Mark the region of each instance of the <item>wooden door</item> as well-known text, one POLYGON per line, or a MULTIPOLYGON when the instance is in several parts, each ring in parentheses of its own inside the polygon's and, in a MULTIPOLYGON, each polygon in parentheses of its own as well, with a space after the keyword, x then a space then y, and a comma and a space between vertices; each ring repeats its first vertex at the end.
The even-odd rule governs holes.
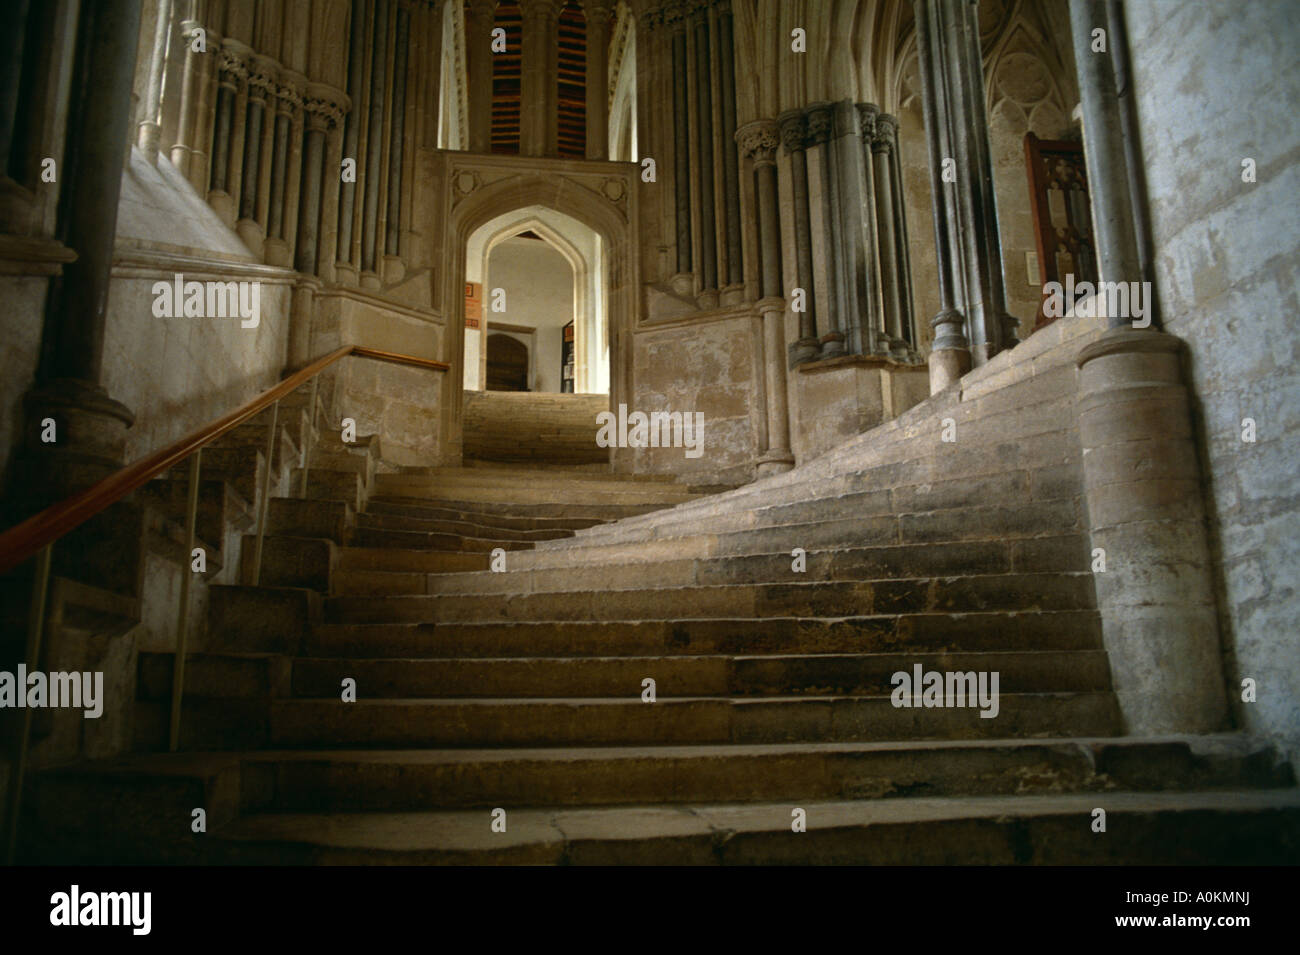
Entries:
POLYGON ((497 333, 488 335, 486 347, 487 390, 506 391, 528 391, 528 348, 524 343, 506 334, 497 333))
MULTIPOLYGON (((1098 278, 1095 244, 1090 214, 1090 197, 1082 143, 1066 141, 1045 141, 1028 132, 1025 138, 1025 150, 1038 255, 1040 283, 1045 286, 1049 281, 1064 284, 1066 274, 1073 274, 1075 284, 1085 281, 1095 283, 1098 278)), ((1055 320, 1044 316, 1041 296, 1034 331, 1055 320)))

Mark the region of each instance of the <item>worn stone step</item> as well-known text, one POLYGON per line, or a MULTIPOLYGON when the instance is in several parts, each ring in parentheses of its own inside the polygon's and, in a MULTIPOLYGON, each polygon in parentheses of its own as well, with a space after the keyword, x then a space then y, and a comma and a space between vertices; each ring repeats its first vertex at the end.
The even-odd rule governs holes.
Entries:
MULTIPOLYGON (((336 470, 312 467, 308 473, 307 498, 315 500, 332 500, 346 503, 356 511, 361 511, 365 500, 364 488, 361 476, 350 470, 336 470)), ((295 490, 301 487, 302 469, 294 469, 291 478, 291 485, 295 490)))
MULTIPOLYGON (((640 697, 646 677, 655 679, 657 698, 723 695, 888 694, 894 689, 893 674, 902 671, 911 676, 917 663, 926 671, 997 673, 999 693, 1109 690, 1109 668, 1104 650, 961 653, 884 653, 796 655, 716 655, 466 659, 374 659, 296 658, 292 664, 292 693, 298 697, 339 698, 342 679, 354 679, 358 698, 373 699, 444 697, 640 697)), ((171 687, 163 683, 165 698, 171 687)))
MULTIPOLYGON (((840 653, 906 651, 912 652, 1099 649, 1102 645, 1100 618, 1096 611, 997 612, 908 614, 836 618, 736 618, 582 622, 562 621, 414 624, 377 623, 367 624, 306 623, 309 607, 297 597, 305 591, 282 591, 276 602, 241 597, 248 607, 241 613, 225 611, 226 618, 249 616, 260 610, 261 617, 239 633, 238 647, 274 649, 291 644, 314 656, 357 657, 470 657, 668 655, 732 653, 840 653), (273 628, 258 624, 266 619, 281 621, 273 628)), ((241 602, 222 594, 222 607, 241 602)))
MULTIPOLYGON (((192 653, 186 657, 184 696, 223 699, 260 699, 289 696, 291 692, 292 667, 290 657, 279 654, 192 653)), ((146 701, 171 701, 175 653, 141 652, 138 657, 136 699, 146 701)))
MULTIPOLYGON (((352 542, 357 546, 371 548, 391 547, 406 550, 433 550, 450 552, 487 553, 499 547, 507 551, 532 549, 539 542, 532 540, 523 540, 512 537, 478 537, 455 533, 389 529, 360 526, 353 531, 352 542)), ((516 532, 509 531, 504 533, 511 535, 516 532)))
MULTIPOLYGON (((223 543, 228 532, 248 529, 254 524, 255 516, 251 503, 230 483, 217 477, 200 479, 196 523, 196 535, 202 540, 223 543)), ((182 469, 175 469, 172 477, 153 480, 139 490, 138 495, 160 510, 166 517, 183 525, 188 512, 188 477, 181 474, 182 469)))
POLYGON ((1017 505, 994 505, 911 513, 894 512, 883 506, 879 512, 844 517, 826 516, 790 524, 737 527, 740 517, 728 523, 716 518, 704 523, 676 523, 671 532, 635 535, 589 531, 581 535, 540 545, 539 550, 564 552, 581 562, 583 553, 597 547, 592 559, 603 560, 611 556, 630 557, 645 552, 646 544, 656 544, 660 550, 673 546, 689 547, 705 540, 712 553, 728 554, 789 552, 795 548, 863 545, 914 544, 968 540, 1009 540, 1084 532, 1079 502, 1072 500, 1027 502, 1017 505))
MULTIPOLYGON (((807 522, 870 517, 885 514, 909 514, 988 506, 993 502, 1040 502, 1078 499, 1082 492, 1082 474, 1078 464, 1043 472, 1013 471, 988 476, 866 490, 820 497, 811 494, 795 502, 740 509, 712 516, 707 525, 710 533, 799 524, 807 522)), ((601 526, 579 532, 577 542, 606 542, 657 539, 686 536, 699 532, 699 518, 686 509, 663 511, 655 520, 601 526)))
MULTIPOLYGON (((329 592, 332 573, 338 561, 339 548, 333 541, 326 538, 281 537, 264 535, 259 584, 265 587, 278 587, 307 588, 325 593, 329 592)), ((241 581, 253 584, 252 571, 256 545, 256 535, 245 535, 241 551, 241 581)))
POLYGON ((664 509, 663 503, 623 503, 579 501, 570 503, 511 501, 468 500, 455 498, 433 499, 416 494, 407 497, 398 493, 372 494, 370 502, 380 506, 406 508, 418 507, 436 510, 450 510, 465 513, 491 514, 515 518, 545 518, 549 519, 610 521, 641 515, 664 509))
POLYGON ((369 529, 409 531, 420 531, 428 533, 455 534, 469 537, 526 541, 550 540, 573 536, 573 531, 566 528, 508 528, 466 520, 446 519, 428 519, 371 512, 359 515, 357 522, 358 526, 369 529))
POLYGON ((445 478, 496 480, 528 483, 537 480, 565 482, 584 481, 601 483, 612 482, 643 484, 676 484, 681 483, 675 474, 616 473, 596 465, 577 466, 567 465, 531 465, 524 467, 503 462, 479 461, 467 461, 464 468, 437 467, 417 469, 406 468, 400 473, 421 475, 432 479, 445 478))
MULTIPOLYGON (((298 699, 271 701, 269 746, 537 746, 731 742, 736 743, 1117 735, 1122 726, 1114 695, 1105 691, 1030 694, 1001 693, 996 717, 985 719, 977 708, 896 708, 887 696, 716 698, 673 698, 645 704, 638 695, 625 698, 408 699, 343 701, 298 699)), ((236 739, 222 743, 224 726, 203 723, 198 712, 189 748, 213 749, 247 745, 248 727, 241 725, 236 739)), ((209 701, 194 700, 197 708, 209 701)))
POLYGON ((341 550, 334 577, 339 592, 352 592, 345 581, 364 582, 367 578, 379 580, 388 577, 415 577, 422 580, 431 575, 443 575, 455 572, 471 572, 487 569, 489 558, 487 554, 425 550, 405 550, 388 547, 347 546, 341 550))
POLYGON ((323 597, 318 591, 307 588, 280 588, 264 586, 222 585, 208 587, 209 603, 207 645, 213 652, 296 653, 301 649, 310 624, 320 619, 323 597))
POLYGON ((560 748, 529 749, 292 751, 248 754, 242 762, 246 811, 305 812, 361 812, 494 807, 700 804, 841 799, 867 800, 927 797, 1054 794, 1058 793, 1242 788, 1281 789, 1294 786, 1293 776, 1267 744, 1234 737, 1150 739, 1101 738, 1052 741, 995 740, 560 748))
POLYGON ((356 522, 356 513, 351 505, 343 501, 338 501, 277 497, 272 497, 268 509, 266 533, 274 536, 291 537, 326 538, 338 544, 346 543, 356 522))
POLYGON ((1059 573, 978 575, 947 578, 920 578, 769 584, 735 584, 614 591, 558 591, 532 594, 414 595, 386 597, 335 597, 326 602, 326 614, 331 621, 352 623, 517 620, 649 620, 678 618, 685 607, 692 617, 839 617, 881 614, 985 611, 989 610, 1090 609, 1095 607, 1095 592, 1091 573, 1059 573))
POLYGON ((505 572, 487 572, 485 563, 466 573, 419 573, 404 567, 396 574, 335 575, 335 594, 378 595, 423 594, 519 594, 579 590, 605 591, 718 584, 861 580, 945 575, 1072 571, 1089 570, 1089 542, 1082 534, 1065 537, 819 550, 806 552, 802 571, 794 570, 795 562, 789 553, 694 558, 680 555, 676 547, 656 547, 639 562, 583 562, 573 567, 558 554, 529 551, 508 554, 505 572))
POLYGON ((1294 864, 1300 860, 1300 794, 1293 790, 1168 793, 1110 793, 1100 799, 1107 811, 1107 834, 1101 838, 1088 824, 1100 798, 1094 793, 1078 794, 797 802, 808 818, 806 832, 792 832, 790 799, 774 803, 508 811, 506 833, 492 832, 489 810, 394 813, 263 813, 240 819, 215 835, 222 861, 244 864, 377 864, 804 865, 1215 864, 1294 864))
POLYGON ((574 530, 604 523, 605 518, 591 517, 569 517, 519 516, 498 510, 476 509, 457 509, 413 502, 404 502, 373 497, 368 502, 366 514, 381 515, 418 520, 440 521, 444 520, 469 522, 498 529, 563 529, 574 530))

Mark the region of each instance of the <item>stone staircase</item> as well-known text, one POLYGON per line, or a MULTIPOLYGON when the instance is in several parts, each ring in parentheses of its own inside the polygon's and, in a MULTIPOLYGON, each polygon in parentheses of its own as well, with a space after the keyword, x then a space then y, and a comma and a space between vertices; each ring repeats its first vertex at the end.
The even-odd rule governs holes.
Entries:
POLYGON ((523 464, 538 467, 608 466, 610 451, 595 444, 597 413, 609 410, 609 397, 605 395, 480 391, 464 391, 464 456, 467 461, 523 464))
POLYGON ((376 438, 349 448, 321 445, 307 500, 273 499, 261 583, 211 588, 205 651, 189 659, 181 753, 162 754, 172 655, 140 654, 135 755, 44 771, 36 780, 26 847, 30 861, 490 864, 901 863, 1271 863, 1300 861, 1300 801, 1291 770, 1265 742, 1238 735, 1126 738, 1101 637, 1084 512, 1071 359, 1088 327, 1036 337, 908 413, 789 473, 709 496, 672 481, 568 469, 463 468, 377 473, 376 438), (922 669, 999 673, 998 714, 987 719, 978 708, 895 707, 891 675, 922 669), (207 832, 191 832, 192 809, 206 809, 207 832), (1106 832, 1094 831, 1095 809, 1106 810, 1106 832), (340 699, 347 680, 355 681, 356 702, 340 699))

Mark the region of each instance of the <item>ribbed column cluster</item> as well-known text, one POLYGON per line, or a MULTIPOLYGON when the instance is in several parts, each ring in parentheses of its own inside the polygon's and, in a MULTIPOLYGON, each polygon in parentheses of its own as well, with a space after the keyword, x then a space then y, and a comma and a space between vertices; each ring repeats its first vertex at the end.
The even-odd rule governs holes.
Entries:
POLYGON ((736 96, 733 16, 729 0, 712 2, 668 3, 643 21, 651 29, 665 29, 670 33, 672 98, 672 141, 676 263, 676 286, 692 285, 702 307, 740 300, 745 283, 742 241, 740 172, 736 141, 736 96))
POLYGON ((798 315, 799 335, 790 348, 790 364, 849 355, 875 355, 902 361, 916 361, 916 344, 896 120, 873 105, 846 100, 835 103, 820 102, 782 113, 776 121, 789 163, 788 207, 792 218, 797 294, 787 289, 798 315))
POLYGON ((929 156, 940 283, 940 312, 931 320, 936 332, 931 359, 932 392, 940 390, 970 368, 1015 345, 1017 321, 1007 312, 997 211, 993 193, 992 167, 978 25, 973 5, 963 0, 918 0, 915 4, 918 53, 929 156))

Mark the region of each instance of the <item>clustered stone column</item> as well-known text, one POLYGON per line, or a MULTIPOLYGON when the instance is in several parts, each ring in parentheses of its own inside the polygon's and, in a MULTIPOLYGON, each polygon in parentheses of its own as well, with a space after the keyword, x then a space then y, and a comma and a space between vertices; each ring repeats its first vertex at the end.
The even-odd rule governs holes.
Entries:
POLYGON ((1001 351, 1016 344, 1015 329, 1018 323, 1006 310, 999 227, 993 191, 992 170, 983 82, 983 64, 975 12, 969 0, 917 0, 915 7, 924 104, 930 145, 931 180, 944 211, 936 216, 936 237, 942 256, 945 244, 949 247, 951 271, 962 279, 951 291, 958 297, 955 304, 944 304, 934 322, 937 333, 931 386, 933 391, 960 376, 964 368, 982 364, 1001 351), (940 325, 953 324, 953 310, 964 313, 969 357, 956 353, 958 336, 940 325), (956 182, 943 182, 945 164, 955 173, 956 182))
POLYGON ((897 190, 901 175, 897 144, 897 121, 871 104, 848 101, 811 104, 803 110, 789 110, 777 117, 790 159, 790 190, 796 250, 796 277, 803 296, 799 338, 790 349, 790 365, 845 355, 874 355, 906 362, 916 361, 914 321, 911 304, 905 211, 897 190), (815 294, 814 258, 821 263, 822 295, 815 294))
POLYGON ((484 153, 491 151, 491 133, 493 77, 492 55, 490 47, 494 16, 498 0, 470 0, 465 11, 465 37, 468 71, 469 151, 484 153))
POLYGON ((558 146, 557 34, 559 7, 557 0, 523 0, 520 4, 522 27, 520 129, 520 154, 531 156, 554 156, 558 146))
POLYGON ((739 162, 736 143, 736 97, 733 17, 729 0, 692 4, 677 2, 666 4, 659 15, 671 32, 673 170, 674 174, 676 271, 671 282, 681 294, 695 294, 698 305, 708 308, 740 302, 745 295, 740 200, 739 162))
POLYGON ((270 264, 287 267, 290 263, 290 235, 286 224, 296 206, 301 165, 292 161, 295 156, 300 160, 303 129, 302 109, 305 80, 296 76, 291 78, 283 78, 276 88, 274 102, 274 132, 267 227, 267 238, 264 248, 265 259, 270 264), (291 175, 291 170, 296 170, 299 175, 291 175))
POLYGON ((796 253, 796 278, 803 295, 802 309, 797 311, 799 318, 799 337, 791 347, 789 359, 792 365, 815 359, 821 348, 817 336, 816 299, 813 283, 812 239, 809 208, 806 145, 808 130, 803 110, 791 110, 782 113, 777 119, 783 144, 791 159, 791 185, 796 253))
POLYGON ((776 151, 781 142, 780 126, 773 120, 759 120, 742 126, 735 134, 735 140, 752 160, 759 228, 760 298, 758 305, 763 327, 763 364, 765 375, 766 416, 765 443, 757 464, 758 475, 762 476, 793 468, 794 459, 791 453, 786 374, 785 323, 786 302, 782 292, 782 265, 776 151))
POLYGON ((844 290, 843 283, 844 274, 842 248, 841 201, 832 158, 831 137, 833 121, 831 103, 814 103, 806 109, 807 131, 806 148, 815 149, 820 181, 819 204, 822 246, 826 265, 826 297, 821 301, 817 319, 819 358, 833 358, 845 353, 845 337, 842 328, 844 290))
POLYGON ((614 7, 609 0, 586 0, 584 7, 587 29, 586 94, 586 158, 601 161, 608 157, 608 113, 609 107, 608 68, 609 30, 614 7))
POLYGON ((930 21, 931 5, 928 0, 922 0, 914 5, 918 40, 918 63, 921 76, 923 115, 929 158, 929 169, 936 248, 937 274, 940 309, 930 321, 935 333, 929 360, 931 394, 937 393, 955 382, 971 368, 971 352, 962 305, 965 299, 964 280, 957 252, 959 240, 955 205, 948 196, 949 184, 944 181, 942 159, 953 155, 948 125, 940 113, 941 78, 938 74, 930 21))

